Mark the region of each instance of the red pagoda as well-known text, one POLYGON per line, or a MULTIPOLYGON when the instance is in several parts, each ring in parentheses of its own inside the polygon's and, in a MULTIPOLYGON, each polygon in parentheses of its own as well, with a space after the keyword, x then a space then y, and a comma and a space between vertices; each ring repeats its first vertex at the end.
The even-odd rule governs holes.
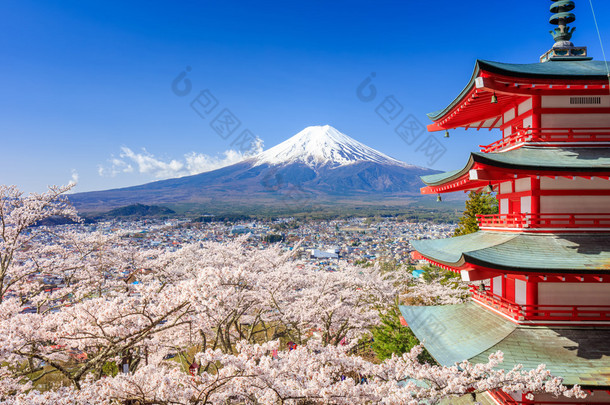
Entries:
POLYGON ((551 33, 555 40, 554 46, 540 58, 540 63, 518 64, 477 61, 472 77, 462 92, 446 108, 428 115, 433 120, 428 131, 444 131, 455 128, 500 129, 501 139, 471 154, 463 169, 422 177, 424 195, 471 190, 497 193, 500 214, 479 216, 479 232, 447 239, 411 241, 418 255, 433 264, 461 274, 463 279, 485 287, 473 287, 471 301, 459 305, 428 307, 401 306, 401 312, 415 334, 440 364, 452 365, 465 359, 483 364, 491 353, 501 350, 504 354, 504 365, 508 370, 517 363, 531 369, 544 362, 554 375, 562 376, 566 385, 578 384, 588 391, 588 397, 580 402, 538 394, 533 401, 526 399, 527 392, 511 395, 501 392, 487 392, 489 404, 610 403, 610 77, 605 64, 587 56, 587 48, 574 46, 570 41, 574 29, 567 26, 575 20, 573 0, 552 1, 550 23, 558 26, 551 33))

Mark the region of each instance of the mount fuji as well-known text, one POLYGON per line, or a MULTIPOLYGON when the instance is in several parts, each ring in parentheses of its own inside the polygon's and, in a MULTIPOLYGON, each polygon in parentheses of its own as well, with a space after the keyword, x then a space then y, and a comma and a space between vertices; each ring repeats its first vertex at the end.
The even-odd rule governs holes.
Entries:
POLYGON ((271 206, 280 202, 286 206, 328 202, 337 203, 379 201, 396 197, 402 198, 419 196, 419 190, 423 184, 418 176, 438 173, 431 169, 419 167, 397 160, 365 145, 329 126, 309 126, 285 141, 269 149, 235 164, 204 173, 154 182, 126 188, 73 194, 68 197, 80 211, 99 211, 137 203, 154 204, 217 206, 229 204, 271 206))
POLYGON ((311 126, 306 128, 287 140, 263 152, 249 160, 256 166, 265 164, 273 165, 303 164, 314 170, 321 167, 334 168, 361 162, 370 162, 380 164, 401 166, 411 168, 416 167, 392 158, 359 142, 328 125, 323 126, 311 126))

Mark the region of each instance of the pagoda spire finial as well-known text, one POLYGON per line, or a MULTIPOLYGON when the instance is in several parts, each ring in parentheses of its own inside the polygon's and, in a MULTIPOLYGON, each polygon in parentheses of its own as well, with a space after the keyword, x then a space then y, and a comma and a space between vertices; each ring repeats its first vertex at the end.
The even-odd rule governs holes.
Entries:
POLYGON ((553 25, 559 26, 550 32, 556 42, 563 46, 567 45, 574 46, 570 41, 575 28, 571 28, 566 25, 575 21, 576 17, 571 11, 576 7, 574 1, 568 0, 551 0, 553 4, 551 5, 550 10, 553 13, 549 21, 553 25))
POLYGON ((575 1, 571 0, 551 0, 550 12, 552 13, 549 22, 558 27, 550 32, 554 39, 555 43, 552 48, 539 58, 541 62, 568 60, 589 60, 593 58, 587 57, 587 47, 575 47, 571 40, 575 28, 567 26, 576 20, 575 14, 571 12, 575 7, 575 1))

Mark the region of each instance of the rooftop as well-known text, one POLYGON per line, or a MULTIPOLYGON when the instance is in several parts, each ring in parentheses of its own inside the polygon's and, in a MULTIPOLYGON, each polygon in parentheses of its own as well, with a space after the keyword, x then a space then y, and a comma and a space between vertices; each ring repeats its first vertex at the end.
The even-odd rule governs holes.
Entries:
POLYGON ((425 346, 432 356, 441 364, 447 366, 466 360, 476 363, 486 363, 489 355, 499 350, 504 353, 504 362, 498 367, 509 371, 517 364, 521 364, 527 369, 535 368, 540 364, 545 364, 552 374, 563 377, 565 385, 579 384, 585 387, 610 387, 610 349, 607 343, 610 339, 610 329, 543 327, 520 326, 488 311, 484 311, 476 304, 469 302, 465 304, 427 307, 417 306, 400 306, 401 313, 419 340, 425 342, 425 346))
POLYGON ((468 174, 471 169, 477 164, 485 165, 500 169, 521 170, 526 170, 538 175, 556 172, 583 173, 610 173, 610 148, 596 147, 546 147, 525 146, 505 152, 493 153, 473 152, 464 168, 457 170, 420 177, 427 186, 437 186, 457 179, 468 174))
POLYGON ((608 75, 604 61, 580 60, 558 60, 541 63, 521 64, 513 64, 489 61, 477 60, 470 80, 466 86, 448 106, 440 110, 427 114, 430 119, 440 124, 439 127, 428 127, 432 130, 439 130, 443 128, 453 128, 469 124, 474 120, 484 119, 480 127, 487 128, 497 127, 497 123, 492 118, 500 114, 504 107, 520 101, 525 97, 537 94, 552 94, 557 91, 563 91, 567 88, 561 84, 574 86, 578 84, 582 85, 580 92, 588 93, 602 91, 607 95, 608 81, 608 75), (498 91, 498 103, 490 106, 488 97, 481 97, 485 91, 489 94, 494 91, 498 91), (487 81, 491 76, 498 80, 477 83, 477 79, 481 80, 484 76, 487 81), (460 113, 456 115, 458 107, 462 107, 460 113), (456 116, 449 120, 450 113, 456 116), (485 120, 491 121, 484 124, 485 120), (493 88, 487 86, 498 86, 493 88))
POLYGON ((423 256, 435 262, 456 268, 473 265, 505 271, 552 274, 572 273, 583 274, 610 274, 610 233, 588 234, 532 234, 486 231, 480 231, 472 234, 444 239, 411 241, 412 246, 423 256))

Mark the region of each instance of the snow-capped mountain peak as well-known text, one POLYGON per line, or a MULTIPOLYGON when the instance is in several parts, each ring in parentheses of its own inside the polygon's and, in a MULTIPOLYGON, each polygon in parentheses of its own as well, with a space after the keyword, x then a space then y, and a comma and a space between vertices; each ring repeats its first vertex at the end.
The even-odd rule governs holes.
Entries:
POLYGON ((71 194, 70 199, 80 210, 99 211, 101 207, 114 208, 131 204, 189 203, 203 207, 219 207, 223 212, 234 202, 257 209, 261 206, 281 207, 282 212, 286 209, 310 209, 314 202, 327 203, 335 209, 338 197, 342 198, 342 204, 353 201, 359 205, 363 201, 382 201, 386 204, 386 197, 419 196, 422 183, 419 176, 437 173, 433 170, 410 165, 392 158, 357 141, 327 125, 308 127, 291 138, 268 150, 232 165, 190 176, 158 181, 133 187, 95 192, 71 194))
POLYGON ((265 164, 274 165, 282 165, 296 163, 304 164, 312 168, 323 166, 338 167, 360 162, 370 162, 393 165, 404 167, 415 167, 390 157, 357 141, 328 125, 322 126, 310 126, 283 142, 251 158, 254 167, 265 164))

